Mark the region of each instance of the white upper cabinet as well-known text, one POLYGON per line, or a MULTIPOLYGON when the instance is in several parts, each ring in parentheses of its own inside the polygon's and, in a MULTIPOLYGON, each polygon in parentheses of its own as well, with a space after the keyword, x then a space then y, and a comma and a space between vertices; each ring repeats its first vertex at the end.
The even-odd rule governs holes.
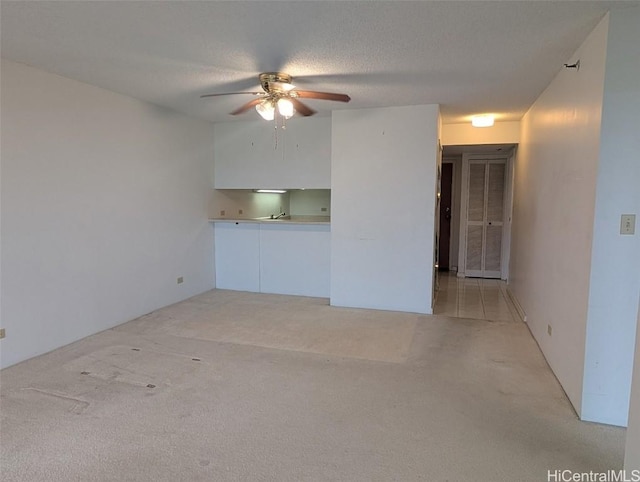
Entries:
POLYGON ((242 121, 214 124, 214 186, 218 189, 291 188, 307 188, 330 189, 331 117, 292 118, 286 122, 286 129, 274 129, 275 123, 262 120, 242 121))

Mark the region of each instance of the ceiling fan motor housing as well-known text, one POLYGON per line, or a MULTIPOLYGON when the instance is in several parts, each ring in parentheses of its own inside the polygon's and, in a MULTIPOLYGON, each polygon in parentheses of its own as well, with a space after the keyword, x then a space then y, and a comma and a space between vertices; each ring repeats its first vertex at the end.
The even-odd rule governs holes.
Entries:
POLYGON ((232 115, 241 114, 254 107, 259 111, 263 107, 270 111, 278 105, 280 114, 288 118, 296 112, 303 116, 311 116, 317 112, 298 100, 301 98, 306 99, 328 100, 342 102, 350 102, 350 97, 345 94, 311 91, 297 91, 292 83, 292 76, 282 72, 266 72, 259 74, 259 79, 263 92, 239 92, 204 94, 200 98, 242 94, 258 96, 230 113, 232 115))
POLYGON ((291 84, 293 78, 288 74, 280 72, 267 72, 259 75, 259 79, 262 87, 265 92, 270 93, 277 91, 286 91, 280 87, 279 84, 291 84))

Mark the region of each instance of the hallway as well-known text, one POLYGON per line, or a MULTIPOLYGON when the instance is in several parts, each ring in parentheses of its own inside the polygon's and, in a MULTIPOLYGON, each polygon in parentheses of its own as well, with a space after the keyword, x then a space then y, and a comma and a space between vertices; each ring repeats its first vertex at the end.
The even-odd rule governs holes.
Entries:
POLYGON ((495 279, 467 278, 458 278, 455 272, 439 272, 439 287, 434 308, 434 314, 460 318, 466 318, 507 322, 522 322, 514 306, 507 293, 505 281, 495 279))

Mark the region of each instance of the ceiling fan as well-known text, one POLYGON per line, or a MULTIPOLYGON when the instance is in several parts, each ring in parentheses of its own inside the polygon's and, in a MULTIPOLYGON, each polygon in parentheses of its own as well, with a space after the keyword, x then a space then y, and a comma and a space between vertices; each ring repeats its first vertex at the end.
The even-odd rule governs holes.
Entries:
POLYGON ((200 95, 201 98, 241 94, 248 94, 258 96, 230 113, 232 115, 239 115, 254 107, 259 114, 266 120, 273 120, 277 109, 278 113, 287 120, 297 112, 303 116, 310 116, 317 113, 298 99, 308 99, 329 100, 341 102, 348 102, 352 99, 345 94, 310 91, 297 90, 292 83, 292 77, 288 74, 280 72, 267 72, 259 74, 259 79, 263 92, 238 92, 200 95))

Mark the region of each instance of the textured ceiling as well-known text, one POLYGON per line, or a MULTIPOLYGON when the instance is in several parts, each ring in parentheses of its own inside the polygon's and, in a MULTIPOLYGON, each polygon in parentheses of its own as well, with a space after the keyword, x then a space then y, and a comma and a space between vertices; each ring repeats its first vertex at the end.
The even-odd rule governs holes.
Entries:
POLYGON ((307 104, 323 113, 335 109, 440 103, 444 122, 463 122, 473 113, 495 112, 502 121, 519 119, 609 8, 637 8, 640 2, 574 1, 502 1, 340 2, 318 1, 289 2, 101 1, 1 1, 1 48, 3 57, 212 121, 233 120, 227 113, 249 99, 245 96, 199 99, 200 94, 256 89, 258 72, 281 70, 294 75, 294 84, 303 89, 349 93, 353 101, 349 104, 310 100, 307 104))

